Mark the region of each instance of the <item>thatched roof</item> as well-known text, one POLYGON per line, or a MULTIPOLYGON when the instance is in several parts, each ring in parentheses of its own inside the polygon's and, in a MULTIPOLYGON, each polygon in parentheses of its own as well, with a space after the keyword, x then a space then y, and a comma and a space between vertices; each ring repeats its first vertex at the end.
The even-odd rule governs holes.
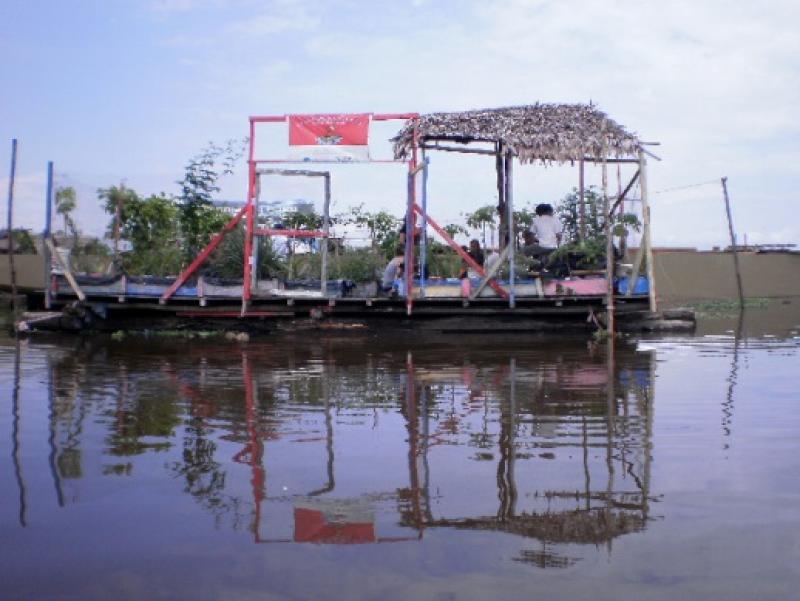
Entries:
MULTIPOLYGON (((640 140, 591 104, 537 104, 533 105, 457 112, 435 113, 420 116, 416 124, 419 142, 446 141, 461 143, 478 142, 504 143, 523 163, 540 162, 565 162, 588 158, 599 161, 603 158, 620 158, 635 157, 640 146, 640 140)), ((395 157, 401 159, 408 157, 413 144, 414 121, 409 121, 393 140, 395 157)))

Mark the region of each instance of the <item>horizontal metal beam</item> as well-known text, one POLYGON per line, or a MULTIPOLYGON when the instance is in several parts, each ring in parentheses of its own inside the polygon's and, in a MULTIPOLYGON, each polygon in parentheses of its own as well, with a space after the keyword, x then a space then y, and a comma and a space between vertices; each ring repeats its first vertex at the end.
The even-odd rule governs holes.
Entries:
POLYGON ((396 164, 400 165, 410 162, 406 160, 394 160, 386 159, 376 160, 372 159, 368 160, 339 161, 335 160, 314 160, 292 159, 259 159, 252 162, 255 164, 330 164, 341 165, 364 164, 396 164))
POLYGON ((256 172, 259 175, 272 175, 295 176, 322 177, 330 177, 330 171, 293 170, 295 169, 257 169, 256 172))
MULTIPOLYGON (((419 118, 419 113, 374 113, 370 114, 372 121, 407 120, 419 118)), ((276 123, 285 122, 290 115, 282 115, 250 116, 248 120, 252 123, 276 123)))
POLYGON ((288 237, 295 238, 326 238, 330 235, 324 231, 312 230, 283 229, 265 228, 258 228, 254 230, 254 234, 258 236, 288 237))

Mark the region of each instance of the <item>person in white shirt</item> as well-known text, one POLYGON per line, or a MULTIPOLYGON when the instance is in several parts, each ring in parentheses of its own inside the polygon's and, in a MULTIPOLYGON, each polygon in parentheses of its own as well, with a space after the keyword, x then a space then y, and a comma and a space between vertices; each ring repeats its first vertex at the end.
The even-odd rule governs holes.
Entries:
POLYGON ((538 205, 535 210, 537 216, 533 220, 531 231, 535 237, 538 244, 542 249, 554 250, 560 245, 563 231, 563 227, 561 223, 553 214, 553 207, 549 204, 542 203, 538 205))

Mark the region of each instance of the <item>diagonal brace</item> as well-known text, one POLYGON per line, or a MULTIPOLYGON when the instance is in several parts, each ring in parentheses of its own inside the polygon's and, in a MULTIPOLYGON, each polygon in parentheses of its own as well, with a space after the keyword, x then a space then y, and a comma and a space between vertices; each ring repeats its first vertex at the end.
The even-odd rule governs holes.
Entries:
POLYGON ((225 225, 221 231, 217 233, 214 237, 195 259, 177 278, 161 297, 159 301, 162 305, 170 298, 211 254, 222 241, 227 234, 235 228, 247 210, 247 206, 245 206, 225 225))
MULTIPOLYGON (((483 268, 467 253, 461 249, 461 248, 437 222, 428 215, 426 217, 427 222, 445 241, 478 275, 484 278, 486 274, 483 268)), ((495 291, 500 296, 505 299, 508 299, 508 292, 499 285, 495 280, 492 279, 487 282, 495 291)), ((423 215, 423 211, 419 205, 414 202, 414 209, 418 214, 423 215)))

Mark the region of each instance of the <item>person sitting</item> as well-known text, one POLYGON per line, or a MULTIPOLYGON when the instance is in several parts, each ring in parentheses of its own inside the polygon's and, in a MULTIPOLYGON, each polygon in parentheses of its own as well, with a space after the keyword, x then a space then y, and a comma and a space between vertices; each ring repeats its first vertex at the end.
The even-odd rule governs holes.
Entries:
POLYGON ((404 262, 404 247, 399 245, 395 249, 394 256, 389 262, 384 270, 381 282, 381 290, 384 292, 388 292, 392 291, 395 285, 395 281, 402 275, 404 262))
POLYGON ((485 259, 483 250, 481 249, 480 242, 476 239, 471 239, 468 253, 475 262, 482 267, 484 266, 485 259))
MULTIPOLYGON (((483 268, 485 261, 484 251, 481 249, 479 241, 476 238, 470 241, 469 248, 462 246, 462 250, 476 263, 483 268)), ((479 274, 473 269, 473 267, 464 260, 462 263, 462 267, 459 276, 461 279, 466 277, 473 278, 478 277, 479 274)))
POLYGON ((539 246, 551 252, 557 248, 560 244, 562 239, 563 227, 560 221, 553 215, 553 207, 549 204, 544 203, 537 205, 535 211, 537 216, 533 220, 532 226, 530 230, 539 246))

